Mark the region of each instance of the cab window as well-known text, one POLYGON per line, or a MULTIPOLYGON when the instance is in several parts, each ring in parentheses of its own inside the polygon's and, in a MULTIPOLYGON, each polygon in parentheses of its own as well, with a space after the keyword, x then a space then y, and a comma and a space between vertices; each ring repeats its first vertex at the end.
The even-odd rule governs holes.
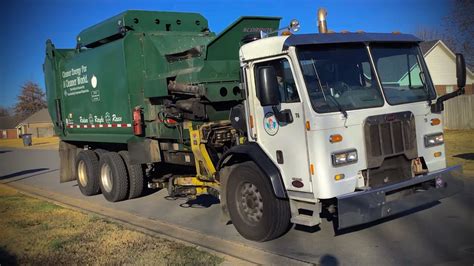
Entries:
POLYGON ((287 103, 298 102, 300 101, 298 93, 296 88, 296 84, 291 70, 290 64, 288 60, 283 58, 284 59, 279 59, 260 63, 256 64, 254 70, 256 74, 258 68, 264 66, 269 66, 274 68, 277 76, 278 84, 278 89, 281 103, 287 103))

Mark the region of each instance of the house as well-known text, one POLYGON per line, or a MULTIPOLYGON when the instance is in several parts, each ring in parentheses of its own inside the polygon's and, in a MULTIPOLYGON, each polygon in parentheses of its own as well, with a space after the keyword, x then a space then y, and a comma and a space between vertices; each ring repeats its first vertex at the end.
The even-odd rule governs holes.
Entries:
POLYGON ((21 122, 16 126, 20 134, 32 134, 33 137, 49 137, 54 136, 54 130, 52 121, 48 112, 48 108, 45 108, 33 114, 21 122))
POLYGON ((19 119, 17 117, 13 116, 6 116, 4 117, 0 117, 0 139, 7 139, 5 138, 11 139, 18 138, 18 131, 15 127, 18 123, 19 119))
MULTIPOLYGON (((420 44, 420 47, 422 51, 438 95, 442 95, 457 90, 456 67, 456 57, 454 52, 450 49, 447 46, 442 40, 435 40, 433 41, 427 41, 420 44)), ((474 75, 472 71, 468 69, 466 79, 466 85, 465 89, 466 95, 470 95, 474 94, 474 75)))

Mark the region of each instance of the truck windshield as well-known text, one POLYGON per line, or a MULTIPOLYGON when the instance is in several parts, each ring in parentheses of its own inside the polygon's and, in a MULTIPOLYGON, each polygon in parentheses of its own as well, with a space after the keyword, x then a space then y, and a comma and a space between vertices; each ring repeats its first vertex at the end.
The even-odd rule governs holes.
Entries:
POLYGON ((302 47, 298 49, 298 56, 305 81, 314 110, 320 113, 333 112, 350 110, 382 106, 384 101, 373 70, 370 61, 367 49, 363 44, 357 44, 351 45, 346 44, 342 45, 332 45, 328 46, 324 45, 302 47))
POLYGON ((426 82, 428 79, 422 63, 421 65, 421 55, 416 44, 374 44, 370 45, 371 51, 376 69, 380 78, 384 92, 385 97, 388 103, 393 105, 421 101, 431 100, 435 98, 435 93, 430 82, 426 82))

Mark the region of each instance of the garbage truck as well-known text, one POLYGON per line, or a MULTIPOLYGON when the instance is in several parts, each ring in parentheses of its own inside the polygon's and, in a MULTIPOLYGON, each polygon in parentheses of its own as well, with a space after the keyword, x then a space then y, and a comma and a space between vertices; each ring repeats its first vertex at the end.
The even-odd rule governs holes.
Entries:
POLYGON ((293 19, 289 26, 280 28, 280 17, 243 16, 218 34, 210 31, 207 19, 195 13, 127 11, 79 32, 75 48, 57 49, 51 40, 47 40, 44 70, 48 107, 56 133, 60 138, 60 182, 76 180, 82 194, 89 196, 101 193, 109 201, 114 202, 140 197, 146 189, 166 189, 171 197, 193 198, 206 194, 219 198, 224 220, 230 221, 244 238, 256 241, 267 241, 285 234, 293 224, 316 226, 326 219, 334 221, 337 230, 367 223, 407 211, 452 195, 462 188, 462 168, 458 166, 447 167, 442 122, 443 101, 464 93, 466 69, 462 55, 457 55, 458 90, 438 98, 419 45, 421 40, 412 35, 398 33, 335 32, 327 29, 326 10, 318 11, 318 31, 312 34, 298 34, 299 22, 293 19))

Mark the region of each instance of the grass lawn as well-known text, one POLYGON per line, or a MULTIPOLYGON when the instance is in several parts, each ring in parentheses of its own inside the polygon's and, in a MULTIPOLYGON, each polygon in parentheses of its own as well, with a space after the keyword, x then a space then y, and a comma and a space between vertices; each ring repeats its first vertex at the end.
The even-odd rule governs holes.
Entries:
POLYGON ((108 264, 112 265, 125 264, 148 265, 166 265, 173 264, 184 265, 197 264, 214 265, 222 263, 223 259, 212 254, 169 240, 152 237, 145 234, 127 229, 120 225, 98 217, 71 210, 40 200, 26 196, 11 188, 0 184, 0 265, 28 264, 43 265, 72 264, 76 265, 91 264, 108 264))
POLYGON ((463 165, 464 171, 468 173, 474 174, 474 130, 446 130, 444 135, 445 139, 445 145, 448 165, 455 165, 459 164, 463 165))
POLYGON ((23 146, 23 140, 21 139, 0 139, 0 147, 7 148, 19 148, 36 149, 34 148, 41 149, 57 149, 59 144, 59 138, 57 137, 35 138, 33 136, 32 141, 32 146, 26 147, 23 146))

